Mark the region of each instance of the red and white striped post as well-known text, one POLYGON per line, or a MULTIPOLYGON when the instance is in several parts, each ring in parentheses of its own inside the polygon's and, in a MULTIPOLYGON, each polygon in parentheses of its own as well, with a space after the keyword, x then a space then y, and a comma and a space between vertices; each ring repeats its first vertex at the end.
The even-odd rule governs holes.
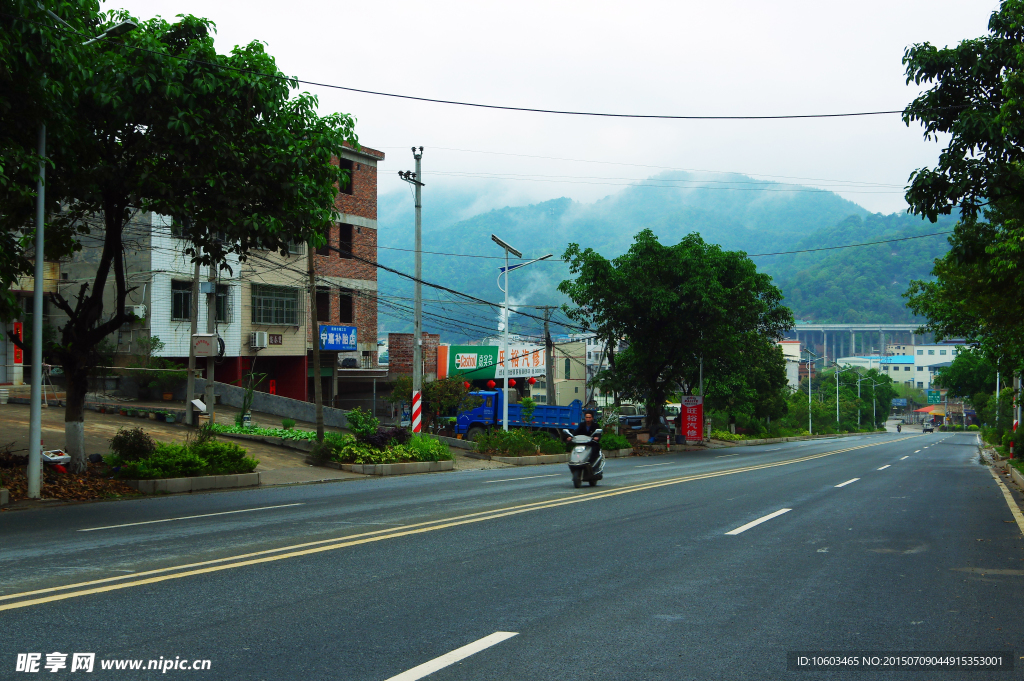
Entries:
POLYGON ((413 433, 421 433, 421 391, 413 391, 412 408, 412 414, 411 418, 412 422, 412 429, 413 433))

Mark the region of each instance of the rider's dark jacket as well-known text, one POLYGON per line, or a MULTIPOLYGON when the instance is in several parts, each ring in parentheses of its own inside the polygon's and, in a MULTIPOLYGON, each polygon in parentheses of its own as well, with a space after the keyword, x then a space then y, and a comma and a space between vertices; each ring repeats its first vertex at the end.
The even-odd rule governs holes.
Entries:
MULTIPOLYGON (((588 424, 586 420, 583 420, 573 432, 573 435, 586 435, 593 436, 594 431, 598 430, 600 427, 596 420, 588 424)), ((600 435, 598 435, 598 440, 600 439, 600 435)))

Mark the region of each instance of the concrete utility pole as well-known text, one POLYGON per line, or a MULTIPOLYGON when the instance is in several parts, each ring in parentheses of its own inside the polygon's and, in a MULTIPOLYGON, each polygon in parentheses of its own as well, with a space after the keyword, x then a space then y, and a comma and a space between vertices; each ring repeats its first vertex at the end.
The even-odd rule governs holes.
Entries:
POLYGON ((198 302, 200 291, 199 287, 200 271, 200 264, 197 259, 195 264, 191 299, 190 304, 190 342, 187 386, 185 423, 190 426, 195 425, 197 420, 194 414, 195 409, 193 404, 195 388, 196 360, 194 338, 198 331, 198 313, 199 309, 198 302))
POLYGON ((316 415, 317 442, 324 442, 324 427, 322 393, 322 387, 320 355, 320 330, 316 304, 316 284, 314 260, 314 249, 307 243, 307 254, 309 283, 310 313, 312 332, 312 346, 314 385, 314 395, 316 415))
MULTIPOLYGON (((207 295, 207 333, 216 334, 216 267, 212 261, 209 267, 208 278, 211 290, 207 295)), ((206 404, 210 424, 215 423, 215 403, 214 378, 216 354, 212 354, 207 357, 206 368, 206 404)))
POLYGON ((999 420, 1000 400, 1000 373, 997 369, 996 384, 996 390, 995 394, 996 398, 995 423, 996 427, 998 427, 999 420))
POLYGON ((546 401, 547 405, 554 405, 556 401, 554 377, 553 343, 549 331, 549 322, 554 306, 544 306, 544 323, 545 345, 545 373, 546 379, 545 383, 546 401))
POLYGON ((415 186, 415 234, 414 239, 415 247, 414 314, 413 361, 412 429, 414 433, 421 433, 421 403, 423 366, 422 343, 422 272, 421 203, 422 174, 421 161, 423 153, 423 146, 411 148, 415 162, 415 171, 411 173, 407 171, 399 171, 400 178, 415 186))

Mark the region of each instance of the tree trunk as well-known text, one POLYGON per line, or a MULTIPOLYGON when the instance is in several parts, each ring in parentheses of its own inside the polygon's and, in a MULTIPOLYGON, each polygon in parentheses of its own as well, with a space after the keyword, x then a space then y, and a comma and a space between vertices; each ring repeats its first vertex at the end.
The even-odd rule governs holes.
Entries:
POLYGON ((66 392, 65 423, 65 451, 71 458, 68 469, 71 474, 80 474, 86 471, 86 457, 84 443, 84 415, 86 394, 88 390, 88 370, 73 360, 66 358, 63 361, 67 381, 66 392))

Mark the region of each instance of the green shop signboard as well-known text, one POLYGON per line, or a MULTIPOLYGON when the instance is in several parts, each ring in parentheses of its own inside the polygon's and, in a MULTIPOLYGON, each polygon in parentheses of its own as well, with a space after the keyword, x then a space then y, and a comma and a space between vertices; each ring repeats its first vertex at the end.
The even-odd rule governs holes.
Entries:
MULTIPOLYGON (((500 346, 439 346, 438 351, 438 377, 460 375, 470 380, 485 379, 501 380, 505 378, 504 357, 500 346)), ((519 377, 542 376, 546 374, 544 346, 518 344, 509 346, 508 376, 512 378, 519 377)))

